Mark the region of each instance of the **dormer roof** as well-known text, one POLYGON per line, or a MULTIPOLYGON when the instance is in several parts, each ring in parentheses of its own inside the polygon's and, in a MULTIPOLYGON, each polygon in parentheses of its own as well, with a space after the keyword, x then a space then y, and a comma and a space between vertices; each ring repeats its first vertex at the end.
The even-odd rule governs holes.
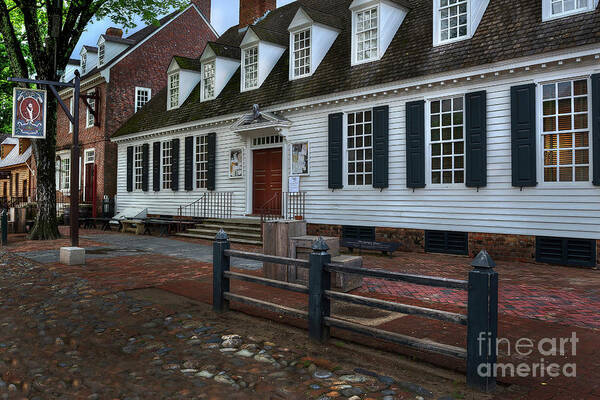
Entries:
POLYGON ((220 57, 227 58, 239 61, 241 57, 241 50, 239 47, 215 42, 208 42, 202 54, 201 59, 216 57, 220 57))
POLYGON ((275 44, 283 46, 287 46, 289 41, 287 31, 282 32, 269 29, 263 28, 259 26, 249 26, 247 32, 242 41, 242 46, 248 40, 250 40, 251 36, 254 34, 258 40, 275 44))
POLYGON ((310 19, 311 22, 320 24, 335 28, 339 30, 343 29, 343 18, 324 12, 316 10, 310 7, 304 6, 300 6, 294 18, 290 24, 290 26, 295 25, 296 18, 298 18, 299 14, 303 14, 305 16, 310 19))
MULTIPOLYGON (((456 72, 492 65, 509 65, 522 57, 541 58, 551 53, 572 53, 575 48, 600 48, 600 9, 542 23, 541 0, 491 0, 472 38, 440 46, 433 46, 433 0, 410 0, 410 9, 382 58, 372 63, 353 66, 350 58, 352 12, 349 8, 351 0, 298 0, 272 11, 254 26, 278 32, 286 30, 300 8, 311 8, 325 14, 335 15, 342 20, 342 30, 313 75, 303 79, 289 80, 289 54, 283 54, 259 89, 242 92, 240 69, 233 75, 218 97, 213 100, 201 102, 199 84, 176 113, 166 113, 166 91, 157 94, 154 99, 120 128, 113 137, 160 129, 226 115, 246 113, 255 104, 267 109, 302 101, 389 85, 401 84, 439 74, 451 75, 456 72), (566 34, 576 29, 577 34, 566 34)), ((239 47, 245 32, 235 25, 215 41, 225 45, 239 47)))
POLYGON ((201 70, 201 64, 200 59, 191 58, 179 56, 174 56, 172 61, 176 62, 180 69, 200 72, 201 70))
POLYGON ((121 37, 108 35, 106 34, 101 34, 99 40, 100 42, 100 38, 104 39, 105 41, 110 42, 122 44, 131 45, 135 43, 136 42, 131 39, 123 38, 121 37))
POLYGON ((82 48, 82 53, 84 48, 86 52, 95 53, 99 52, 98 51, 98 48, 94 46, 84 45, 82 48))

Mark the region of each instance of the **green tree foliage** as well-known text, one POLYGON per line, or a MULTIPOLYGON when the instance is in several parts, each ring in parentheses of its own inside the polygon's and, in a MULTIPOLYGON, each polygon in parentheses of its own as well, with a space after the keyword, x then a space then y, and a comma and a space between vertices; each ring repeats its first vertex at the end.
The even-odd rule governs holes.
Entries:
MULTIPOLYGON (((127 29, 134 27, 136 16, 141 16, 144 23, 158 23, 158 17, 171 9, 183 8, 188 2, 184 0, 1 0, 0 5, 0 104, 2 111, 0 118, 0 128, 6 125, 6 111, 8 115, 8 126, 10 126, 12 95, 12 88, 5 80, 7 75, 26 78, 34 74, 38 79, 54 81, 58 80, 88 23, 93 19, 109 18, 114 23, 127 29)), ((37 186, 38 215, 30 237, 34 239, 47 240, 59 237, 56 213, 55 161, 56 153, 56 120, 57 102, 49 95, 47 107, 47 121, 46 140, 35 140, 33 146, 37 169, 37 186)))

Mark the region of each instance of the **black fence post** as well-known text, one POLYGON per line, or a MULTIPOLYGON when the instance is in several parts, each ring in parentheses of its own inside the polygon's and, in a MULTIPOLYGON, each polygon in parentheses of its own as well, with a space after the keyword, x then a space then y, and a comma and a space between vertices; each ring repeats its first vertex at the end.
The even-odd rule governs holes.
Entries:
POLYGON ((486 250, 482 250, 471 264, 474 268, 469 274, 468 305, 467 348, 467 384, 471 387, 486 392, 494 390, 496 385, 495 366, 497 359, 498 296, 498 273, 493 270, 495 263, 486 250))
POLYGON ((330 301, 325 295, 325 291, 331 289, 331 273, 325 270, 324 265, 331 262, 331 255, 327 252, 329 248, 323 238, 319 236, 319 239, 313 243, 310 258, 309 283, 309 335, 311 339, 322 343, 328 340, 330 336, 330 329, 325 323, 325 317, 330 317, 330 301))
POLYGON ((213 246, 213 310, 216 312, 225 312, 229 310, 229 301, 224 297, 224 293, 229 292, 230 288, 230 284, 229 279, 225 277, 225 272, 229 271, 230 267, 230 257, 225 255, 225 250, 230 249, 230 243, 228 235, 227 235, 222 228, 217 234, 213 246))
POLYGON ((1 235, 1 245, 4 246, 8 244, 7 238, 8 234, 8 219, 7 212, 6 210, 2 210, 0 217, 1 221, 0 223, 1 235))

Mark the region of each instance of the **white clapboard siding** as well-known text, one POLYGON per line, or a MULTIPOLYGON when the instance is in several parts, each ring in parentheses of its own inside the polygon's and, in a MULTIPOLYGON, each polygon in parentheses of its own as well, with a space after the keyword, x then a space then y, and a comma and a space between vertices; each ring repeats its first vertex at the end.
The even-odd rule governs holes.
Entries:
MULTIPOLYGON (((281 132, 286 136, 284 156, 289 160, 289 144, 308 141, 310 145, 310 175, 301 177, 301 190, 307 192, 306 215, 308 222, 321 224, 352 225, 512 234, 560 236, 600 239, 600 189, 590 184, 567 184, 551 185, 542 183, 534 188, 513 188, 511 182, 511 141, 510 88, 515 85, 586 76, 599 67, 593 64, 580 63, 576 68, 549 67, 536 73, 524 72, 488 78, 383 96, 314 107, 304 107, 297 111, 278 113, 292 122, 292 127, 281 132), (461 185, 435 186, 414 190, 406 188, 405 103, 410 101, 457 95, 478 90, 487 90, 487 128, 488 186, 478 190, 461 185), (390 105, 389 169, 389 188, 382 191, 371 188, 347 188, 331 192, 328 188, 328 115, 337 112, 346 112, 367 109, 379 105, 390 105)), ((180 186, 183 190, 184 174, 184 137, 199 133, 217 132, 217 191, 234 191, 234 215, 244 215, 250 211, 247 195, 251 189, 247 175, 251 173, 248 161, 252 153, 243 134, 232 133, 227 125, 216 129, 205 129, 201 131, 169 134, 145 140, 150 142, 180 137, 180 186), (229 151, 236 148, 244 148, 245 179, 228 179, 229 151)), ((175 214, 178 207, 197 200, 202 195, 202 191, 126 192, 126 147, 144 142, 144 140, 119 142, 118 161, 118 208, 134 207, 148 207, 150 213, 175 214)), ((150 191, 152 188, 152 144, 150 149, 150 191)), ((540 166, 538 165, 538 182, 542 181, 540 166)))

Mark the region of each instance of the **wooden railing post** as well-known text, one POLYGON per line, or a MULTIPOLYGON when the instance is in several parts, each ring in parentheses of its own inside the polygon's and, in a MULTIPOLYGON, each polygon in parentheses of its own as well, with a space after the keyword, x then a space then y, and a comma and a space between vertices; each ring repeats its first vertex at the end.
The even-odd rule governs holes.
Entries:
POLYGON ((469 272, 468 307, 467 346, 467 384, 471 387, 486 392, 494 391, 496 384, 496 378, 494 374, 497 357, 498 295, 498 274, 493 269, 495 263, 487 251, 482 250, 470 265, 475 268, 469 272))
POLYGON ((328 340, 330 336, 330 329, 325 323, 325 317, 330 317, 330 301, 325 295, 325 291, 331 289, 331 274, 325 270, 324 265, 331 263, 331 256, 328 252, 329 248, 323 238, 319 236, 319 239, 313 243, 310 258, 309 283, 309 335, 311 339, 322 343, 328 340))
POLYGON ((1 235, 1 245, 5 247, 8 243, 7 239, 8 231, 8 219, 7 212, 6 210, 2 210, 0 217, 1 221, 0 223, 1 235))
POLYGON ((229 292, 230 288, 230 284, 229 279, 225 277, 225 272, 229 271, 230 267, 230 257, 225 255, 225 250, 230 249, 230 243, 228 235, 227 235, 222 228, 217 234, 213 246, 213 310, 216 312, 225 312, 229 310, 229 301, 224 297, 224 293, 229 292))

